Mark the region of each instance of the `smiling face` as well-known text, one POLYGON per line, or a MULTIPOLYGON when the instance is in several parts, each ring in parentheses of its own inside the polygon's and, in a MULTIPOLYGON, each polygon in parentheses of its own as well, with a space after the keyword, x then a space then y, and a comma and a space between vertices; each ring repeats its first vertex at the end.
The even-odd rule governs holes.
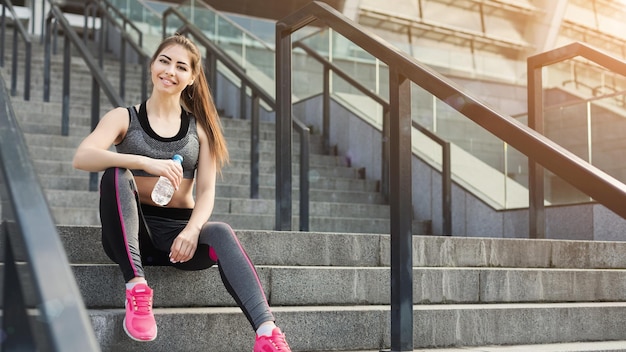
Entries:
POLYGON ((193 83, 194 74, 192 69, 190 55, 188 51, 181 45, 171 45, 166 47, 157 54, 151 65, 151 76, 154 89, 164 93, 175 94, 179 94, 189 85, 193 83))

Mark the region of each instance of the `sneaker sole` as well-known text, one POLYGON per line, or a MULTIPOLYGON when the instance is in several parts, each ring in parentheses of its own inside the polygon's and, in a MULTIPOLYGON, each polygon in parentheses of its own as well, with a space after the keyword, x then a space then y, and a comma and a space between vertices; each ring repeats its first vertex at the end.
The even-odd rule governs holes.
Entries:
POLYGON ((150 339, 139 339, 131 335, 128 331, 125 324, 126 320, 124 317, 123 324, 123 328, 125 332, 132 340, 140 342, 148 342, 153 341, 156 339, 158 330, 155 330, 155 335, 150 339))

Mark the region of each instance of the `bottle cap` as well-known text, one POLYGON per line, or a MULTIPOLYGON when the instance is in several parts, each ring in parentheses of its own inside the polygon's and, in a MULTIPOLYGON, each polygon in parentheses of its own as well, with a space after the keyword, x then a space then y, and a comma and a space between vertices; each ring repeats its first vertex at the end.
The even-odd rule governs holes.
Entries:
POLYGON ((172 159, 175 161, 179 161, 177 162, 182 163, 183 159, 183 157, 181 155, 177 154, 175 154, 172 159))

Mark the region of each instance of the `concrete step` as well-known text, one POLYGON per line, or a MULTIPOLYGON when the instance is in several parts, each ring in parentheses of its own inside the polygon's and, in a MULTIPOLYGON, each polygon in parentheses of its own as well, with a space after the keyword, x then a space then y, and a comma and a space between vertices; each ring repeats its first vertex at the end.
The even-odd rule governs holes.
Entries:
MULTIPOLYGON (((557 269, 612 269, 621 270, 626 268, 626 242, 578 241, 456 237, 440 236, 413 236, 413 267, 448 267, 467 268, 471 267, 510 268, 530 269, 534 268, 557 269)), ((254 263, 258 265, 315 266, 354 266, 358 267, 381 266, 390 266, 390 236, 386 234, 308 232, 289 231, 237 230, 237 235, 254 263)), ((78 264, 106 264, 111 262, 103 253, 100 246, 100 226, 58 226, 59 234, 65 245, 70 262, 78 264)), ((578 285, 583 283, 571 283, 578 285)))
MULTIPOLYGON (((542 303, 549 302, 626 302, 624 286, 626 279, 626 270, 487 268, 461 268, 413 267, 413 303, 417 305, 450 304, 542 303)), ((390 305, 390 268, 386 267, 262 266, 258 265, 257 270, 270 304, 274 306, 359 305, 390 305)), ((173 308, 231 306, 236 307, 235 303, 223 287, 217 267, 201 271, 185 272, 169 267, 146 267, 146 277, 157 294, 154 301, 155 307, 173 308), (181 286, 189 289, 180 291, 181 286)), ((123 279, 117 264, 74 264, 73 269, 86 306, 90 308, 116 308, 124 300, 123 279), (93 277, 113 285, 94 285, 93 277)))
MULTIPOLYGON (((414 328, 413 335, 414 347, 425 348, 464 346, 539 344, 611 340, 626 340, 626 331, 614 327, 626 324, 626 303, 611 303, 491 304, 459 305, 414 305, 414 328)), ((252 349, 253 335, 242 313, 236 308, 168 308, 154 309, 160 334, 154 342, 137 344, 124 335, 121 325, 124 313, 124 309, 100 310, 90 310, 90 315, 104 351, 171 351, 182 346, 189 346, 190 351, 244 351, 252 349)), ((380 305, 369 306, 273 307, 273 311, 291 346, 294 351, 357 350, 377 350, 389 348, 389 306, 380 305)))
MULTIPOLYGON (((364 233, 390 233, 390 219, 379 218, 346 217, 342 215, 328 217, 311 215, 309 219, 309 231, 331 232, 336 233, 341 232, 364 233)), ((228 223, 234 228, 240 230, 275 230, 275 219, 274 215, 265 214, 225 213, 214 212, 211 218, 228 223)), ((64 225, 97 226, 101 225, 97 208, 56 207, 52 209, 53 216, 57 224, 64 225)), ((426 235, 430 233, 430 222, 415 221, 413 227, 413 235, 426 235)), ((297 231, 300 227, 299 216, 292 216, 292 230, 297 231)), ((298 211, 297 207, 294 207, 294 213, 298 211)))
MULTIPOLYGON (((77 148, 29 145, 29 152, 34 160, 61 161, 67 162, 72 160, 72 159, 77 148)), ((347 166, 344 158, 338 156, 314 154, 309 154, 310 167, 324 166, 324 167, 347 166)), ((229 150, 230 158, 234 160, 250 160, 250 150, 241 148, 232 148, 229 150)), ((271 151, 267 151, 259 153, 260 161, 275 163, 275 152, 271 151)), ((295 161, 299 161, 296 157, 295 161)))

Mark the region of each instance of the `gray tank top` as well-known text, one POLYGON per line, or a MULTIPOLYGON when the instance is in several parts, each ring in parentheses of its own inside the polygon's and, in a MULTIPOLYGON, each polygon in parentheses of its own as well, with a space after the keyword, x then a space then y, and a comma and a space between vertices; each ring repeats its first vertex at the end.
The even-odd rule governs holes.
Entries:
MULTIPOLYGON (((180 129, 175 136, 166 138, 159 136, 150 126, 147 116, 145 101, 140 106, 139 113, 134 106, 128 107, 129 115, 129 126, 126 134, 123 140, 115 146, 118 153, 141 155, 156 159, 171 159, 176 153, 183 157, 183 176, 186 180, 194 178, 196 168, 197 168, 199 152, 199 142, 195 118, 183 109, 181 113, 181 124, 180 129)), ((130 170, 136 176, 156 176, 148 173, 142 170, 130 170)))

